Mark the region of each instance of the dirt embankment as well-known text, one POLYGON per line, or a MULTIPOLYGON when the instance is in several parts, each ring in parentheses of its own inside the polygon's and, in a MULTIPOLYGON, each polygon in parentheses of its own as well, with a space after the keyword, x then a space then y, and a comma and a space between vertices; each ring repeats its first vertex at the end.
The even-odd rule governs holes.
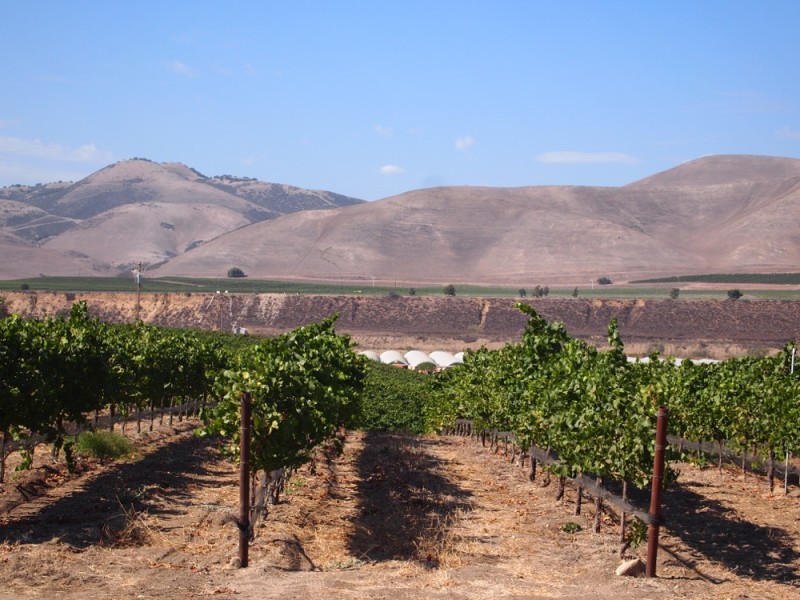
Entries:
MULTIPOLYGON (((339 313, 338 331, 349 334, 365 349, 407 348, 461 350, 468 347, 494 347, 519 340, 527 319, 514 307, 516 299, 487 298, 405 297, 400 298, 317 295, 249 294, 219 295, 190 293, 142 294, 137 313, 144 322, 166 326, 229 330, 233 326, 245 327, 252 334, 275 334, 339 313)), ((604 344, 609 321, 616 317, 628 352, 642 354, 652 351, 699 357, 723 357, 774 350, 796 337, 800 327, 800 301, 712 301, 551 299, 526 300, 547 320, 562 321, 570 334, 600 345, 604 344)), ((9 310, 30 318, 67 314, 74 301, 86 300, 92 315, 111 322, 132 322, 137 314, 136 293, 7 292, 2 295, 9 310)))

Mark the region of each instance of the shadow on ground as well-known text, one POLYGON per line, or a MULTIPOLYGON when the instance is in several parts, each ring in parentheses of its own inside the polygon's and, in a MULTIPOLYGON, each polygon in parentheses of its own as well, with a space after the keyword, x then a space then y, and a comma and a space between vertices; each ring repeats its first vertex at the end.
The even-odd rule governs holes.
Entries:
MULTIPOLYGON (((800 575, 795 566, 800 558, 800 554, 794 550, 792 536, 783 529, 762 526, 740 519, 720 502, 705 497, 677 483, 665 500, 664 514, 667 530, 685 543, 699 560, 713 561, 740 575, 760 581, 773 581, 788 584, 795 588, 800 587, 800 575)), ((686 567, 696 568, 696 563, 693 559, 681 558, 686 567)))
POLYGON ((84 477, 79 487, 55 501, 42 497, 40 509, 35 501, 14 511, 0 531, 0 542, 39 543, 56 540, 80 549, 108 541, 109 527, 125 527, 126 514, 131 515, 144 511, 153 515, 175 514, 168 507, 189 499, 189 486, 216 485, 203 466, 215 453, 212 440, 185 433, 175 441, 165 445, 137 460, 113 464, 98 474, 84 477))
POLYGON ((436 439, 370 432, 364 436, 364 448, 357 460, 359 482, 357 487, 359 512, 348 544, 350 552, 361 560, 395 560, 420 559, 434 566, 447 550, 449 526, 464 512, 470 510, 470 494, 445 477, 443 466, 431 451, 431 447, 442 442, 436 439))

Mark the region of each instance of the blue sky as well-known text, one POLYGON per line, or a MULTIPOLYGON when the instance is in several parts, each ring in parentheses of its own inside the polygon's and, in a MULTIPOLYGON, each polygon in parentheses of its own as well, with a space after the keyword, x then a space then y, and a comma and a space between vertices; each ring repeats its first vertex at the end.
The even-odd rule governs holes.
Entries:
POLYGON ((0 51, 0 186, 81 178, 117 160, 141 156, 160 162, 182 162, 208 175, 232 174, 334 192, 372 200, 419 188, 446 185, 526 186, 531 185, 621 185, 708 154, 755 154, 800 157, 800 1, 672 0, 667 2, 459 0, 237 2, 6 0, 3 4, 3 36, 0 51))

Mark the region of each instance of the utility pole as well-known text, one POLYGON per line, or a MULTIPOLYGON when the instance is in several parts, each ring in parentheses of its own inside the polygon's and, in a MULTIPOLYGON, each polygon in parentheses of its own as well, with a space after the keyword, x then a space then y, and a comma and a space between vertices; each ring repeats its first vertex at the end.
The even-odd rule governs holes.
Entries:
MULTIPOLYGON (((224 304, 219 290, 217 290, 217 294, 220 300, 219 305, 219 331, 223 331, 224 304)), ((229 298, 229 311, 230 315, 229 318, 232 323, 232 298, 230 295, 228 290, 225 290, 223 294, 229 298)))
POLYGON ((140 308, 141 286, 141 278, 142 264, 143 263, 139 262, 138 269, 135 274, 135 278, 137 286, 137 293, 135 311, 135 321, 137 324, 140 320, 140 308))
POLYGON ((219 297, 219 307, 218 311, 219 319, 219 331, 222 331, 223 311, 222 305, 222 301, 220 295, 221 292, 218 290, 216 291, 217 297, 218 299, 219 297))

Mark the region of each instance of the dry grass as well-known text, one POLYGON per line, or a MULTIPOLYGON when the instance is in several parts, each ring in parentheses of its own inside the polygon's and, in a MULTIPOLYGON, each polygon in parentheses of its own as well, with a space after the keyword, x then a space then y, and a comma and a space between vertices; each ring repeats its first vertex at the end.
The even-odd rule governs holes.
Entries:
POLYGON ((146 513, 138 511, 132 506, 127 508, 119 501, 121 512, 106 520, 103 525, 101 542, 105 547, 118 548, 151 545, 157 537, 163 538, 146 520, 146 513))
POLYGON ((125 477, 127 487, 151 490, 136 510, 114 505, 83 520, 79 509, 94 505, 93 486, 64 495, 62 510, 13 516, 17 523, 4 523, 4 532, 15 532, 8 543, 0 545, 0 576, 10 582, 0 600, 26 596, 89 600, 146 598, 151 600, 229 594, 243 599, 332 597, 353 600, 389 597, 393 600, 469 598, 588 597, 607 600, 737 597, 789 598, 798 588, 780 574, 797 572, 798 559, 792 543, 798 532, 797 499, 770 496, 755 475, 742 482, 726 472, 685 468, 664 535, 657 580, 616 578, 618 531, 606 514, 601 534, 591 534, 592 509, 578 517, 573 515, 574 491, 570 487, 564 500, 556 502, 554 486, 528 482, 527 471, 469 439, 360 434, 350 436, 341 455, 326 455, 299 472, 299 478, 259 528, 250 549, 250 569, 234 569, 238 531, 222 517, 236 510, 236 467, 190 442, 169 446, 179 467, 154 482, 152 463, 125 477), (91 541, 77 550, 62 541, 72 530, 83 530, 90 521, 110 521, 102 547, 91 541), (29 525, 50 526, 59 538, 31 543, 29 525), (577 522, 583 529, 571 534, 562 530, 565 522, 577 522), (781 565, 767 554, 777 549, 782 551, 781 565), (191 475, 185 469, 196 458, 191 475))
POLYGON ((427 567, 448 568, 460 566, 468 554, 469 543, 460 536, 457 530, 461 523, 468 518, 468 511, 459 508, 443 517, 437 515, 431 518, 429 527, 425 534, 414 541, 417 559, 425 562, 427 567))

